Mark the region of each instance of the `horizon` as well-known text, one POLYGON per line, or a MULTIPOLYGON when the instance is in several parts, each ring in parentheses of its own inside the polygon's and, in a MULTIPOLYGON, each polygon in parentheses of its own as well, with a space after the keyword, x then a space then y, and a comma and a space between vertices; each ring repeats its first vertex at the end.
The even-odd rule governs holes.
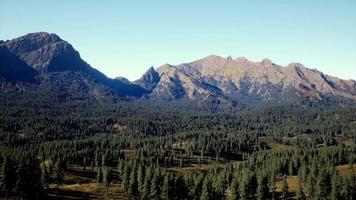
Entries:
POLYGON ((245 57, 254 62, 258 62, 266 58, 279 65, 286 66, 290 63, 298 62, 309 68, 315 68, 326 74, 344 79, 351 79, 356 80, 356 12, 356 1, 336 2, 332 1, 296 2, 285 2, 277 0, 262 3, 255 1, 248 3, 241 1, 236 2, 226 1, 219 3, 197 1, 188 3, 184 2, 164 2, 160 1, 136 3, 116 2, 97 3, 89 1, 88 3, 63 1, 54 3, 42 1, 30 2, 19 1, 11 2, 0 0, 0 5, 9 8, 0 13, 0 40, 6 40, 13 39, 32 32, 47 32, 57 34, 64 40, 69 42, 80 54, 83 60, 109 77, 114 78, 119 76, 127 78, 132 81, 137 79, 151 66, 158 67, 166 63, 174 65, 190 62, 212 55, 223 57, 245 57), (51 10, 55 6, 59 9, 51 10), (16 15, 12 12, 16 8, 16 15), (66 15, 62 15, 65 9, 66 15))

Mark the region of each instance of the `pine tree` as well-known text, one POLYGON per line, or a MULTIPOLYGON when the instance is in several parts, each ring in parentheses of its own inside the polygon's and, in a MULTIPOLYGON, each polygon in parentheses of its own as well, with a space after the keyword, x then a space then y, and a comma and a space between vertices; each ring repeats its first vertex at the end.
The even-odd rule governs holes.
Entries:
POLYGON ((267 199, 269 190, 268 185, 268 177, 264 174, 263 174, 258 177, 258 182, 257 193, 256 195, 258 200, 262 200, 267 199))
POLYGON ((288 193, 288 187, 286 179, 286 176, 283 177, 282 186, 282 197, 283 199, 287 199, 288 193))
POLYGON ((171 195, 175 198, 173 199, 188 199, 189 191, 188 185, 187 184, 183 178, 182 176, 177 176, 175 179, 174 183, 174 187, 172 188, 173 194, 171 195))
POLYGON ((50 177, 48 171, 48 169, 47 169, 45 164, 44 163, 41 167, 41 181, 44 188, 47 189, 48 187, 48 185, 50 181, 50 177))
POLYGON ((232 181, 231 188, 231 195, 232 199, 231 197, 232 200, 236 200, 240 199, 239 194, 239 185, 238 180, 235 176, 232 181))
POLYGON ((128 164, 126 164, 121 178, 122 180, 122 185, 124 189, 125 192, 128 192, 130 179, 130 169, 128 164))
POLYGON ((138 187, 136 175, 136 170, 132 169, 130 175, 129 179, 128 194, 130 199, 135 199, 139 196, 137 195, 139 191, 138 192, 138 187))
POLYGON ((25 155, 21 160, 19 166, 17 170, 17 180, 15 188, 15 190, 20 197, 24 199, 41 199, 43 194, 43 188, 42 186, 40 176, 41 178, 41 172, 39 164, 39 161, 35 158, 29 155, 25 155))
POLYGON ((1 172, 0 187, 2 191, 5 191, 6 197, 7 200, 8 198, 8 194, 12 192, 14 187, 15 187, 16 181, 16 171, 14 162, 10 159, 6 157, 3 162, 1 170, 1 172))
POLYGON ((318 199, 325 199, 327 197, 329 189, 327 185, 328 179, 327 181, 327 176, 326 172, 324 168, 321 168, 319 171, 318 178, 317 176, 316 190, 315 197, 318 199))
POLYGON ((101 167, 97 167, 97 178, 96 176, 97 180, 97 183, 101 183, 103 178, 103 171, 101 167))
POLYGON ((203 182, 202 189, 202 194, 201 192, 200 200, 210 200, 210 194, 209 196, 211 189, 209 184, 210 184, 208 177, 206 177, 203 182))
POLYGON ((249 170, 248 172, 247 170, 242 173, 242 176, 240 180, 241 180, 239 184, 239 191, 240 197, 242 200, 246 200, 249 199, 249 194, 250 190, 249 189, 250 179, 249 170))
POLYGON ((59 158, 58 158, 55 164, 54 169, 54 180, 56 184, 57 192, 58 194, 59 188, 59 187, 62 183, 64 175, 63 173, 63 169, 62 160, 59 158))
POLYGON ((307 178, 305 185, 305 189, 307 190, 305 190, 308 197, 311 199, 314 197, 315 190, 314 187, 314 183, 315 179, 313 174, 311 173, 309 173, 307 177, 307 178))
POLYGON ((111 183, 112 175, 111 169, 107 167, 104 167, 103 170, 103 182, 106 188, 106 198, 108 198, 108 194, 110 183, 111 183))
POLYGON ((144 184, 144 169, 142 165, 140 164, 137 171, 137 183, 138 191, 140 192, 139 194, 141 197, 142 193, 144 184))
POLYGON ((151 180, 150 188, 149 199, 150 199, 154 200, 159 198, 159 192, 158 187, 159 189, 158 175, 156 171, 155 171, 151 180))
POLYGON ((336 200, 341 199, 340 196, 340 191, 341 185, 339 175, 337 171, 338 170, 335 170, 332 177, 331 182, 331 198, 332 200, 336 200))
POLYGON ((212 184, 213 188, 212 189, 213 193, 212 198, 218 200, 222 199, 226 199, 225 194, 225 184, 226 186, 225 179, 225 174, 221 173, 214 176, 213 177, 213 182, 212 184))
POLYGON ((168 173, 166 173, 164 177, 163 184, 160 197, 161 197, 162 200, 169 200, 169 193, 171 189, 170 186, 170 174, 168 173))
POLYGON ((275 186, 276 176, 274 172, 272 172, 269 178, 269 182, 268 185, 270 196, 272 200, 275 198, 275 186))
POLYGON ((141 194, 141 199, 144 200, 148 199, 149 198, 150 190, 150 183, 152 176, 152 167, 150 166, 146 168, 145 173, 145 177, 143 187, 141 194))

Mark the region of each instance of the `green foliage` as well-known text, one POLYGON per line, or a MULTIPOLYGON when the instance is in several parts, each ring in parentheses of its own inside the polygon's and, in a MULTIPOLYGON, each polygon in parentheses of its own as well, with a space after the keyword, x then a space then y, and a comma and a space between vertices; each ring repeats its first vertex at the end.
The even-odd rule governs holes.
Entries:
POLYGON ((48 190, 48 184, 61 185, 67 163, 69 167, 80 167, 84 172, 97 173, 97 181, 105 185, 107 190, 112 182, 121 183, 128 199, 212 199, 216 200, 225 199, 230 196, 234 199, 267 199, 286 198, 289 193, 285 182, 286 176, 298 176, 301 182, 302 191, 296 194, 297 199, 311 198, 316 199, 347 199, 353 195, 352 191, 355 186, 353 174, 343 177, 335 170, 336 166, 348 164, 352 167, 354 146, 345 146, 342 141, 354 142, 356 127, 352 122, 356 117, 354 108, 326 110, 319 108, 304 108, 296 106, 277 107, 236 113, 220 113, 186 112, 126 102, 113 103, 107 102, 101 104, 68 102, 64 104, 31 104, 25 100, 12 109, 6 108, 12 104, 6 101, 0 107, 5 112, 0 113, 1 185, 2 194, 17 195, 24 198, 39 197, 48 190), (272 150, 266 137, 276 144, 287 145, 288 149, 272 150), (275 182, 283 178, 282 194, 275 193, 275 182), (198 166, 202 168, 209 165, 208 169, 191 171, 185 170, 186 167, 198 166))

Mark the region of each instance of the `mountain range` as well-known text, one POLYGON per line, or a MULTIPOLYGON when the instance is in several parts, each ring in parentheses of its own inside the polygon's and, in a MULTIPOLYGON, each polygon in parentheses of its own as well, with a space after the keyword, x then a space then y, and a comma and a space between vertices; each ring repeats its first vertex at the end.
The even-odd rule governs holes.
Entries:
POLYGON ((174 66, 167 63, 157 68, 151 67, 138 80, 131 82, 122 76, 114 79, 109 78, 83 60, 73 46, 56 35, 43 32, 29 34, 12 40, 0 41, 0 93, 5 96, 7 91, 22 91, 31 89, 32 93, 43 92, 56 97, 60 96, 62 100, 68 100, 82 98, 98 100, 115 97, 119 99, 172 102, 187 101, 201 105, 243 106, 267 102, 274 103, 311 101, 318 102, 331 102, 335 103, 346 102, 354 104, 356 100, 356 80, 345 80, 325 74, 315 69, 310 69, 299 63, 292 63, 287 66, 281 66, 265 58, 260 62, 253 62, 243 57, 235 58, 229 57, 225 58, 213 55, 191 62, 174 66))

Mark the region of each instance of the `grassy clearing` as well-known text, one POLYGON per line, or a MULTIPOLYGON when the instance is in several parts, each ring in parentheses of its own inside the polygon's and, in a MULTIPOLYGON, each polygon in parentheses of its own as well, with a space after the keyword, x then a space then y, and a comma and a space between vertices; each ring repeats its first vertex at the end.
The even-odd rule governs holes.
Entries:
MULTIPOLYGON (((106 189, 103 183, 97 183, 95 176, 96 176, 95 172, 90 171, 86 171, 74 169, 70 169, 65 172, 64 177, 63 184, 59 186, 57 191, 57 184, 49 184, 49 191, 48 198, 51 199, 105 199, 106 189)), ((121 184, 113 181, 109 188, 108 193, 108 199, 128 199, 123 191, 121 184)))
MULTIPOLYGON (((298 177, 299 176, 287 176, 286 181, 287 181, 288 191, 292 193, 298 193, 296 192, 300 191, 299 184, 300 186, 300 181, 298 177)), ((277 180, 276 183, 275 188, 276 186, 276 192, 282 192, 282 184, 283 180, 277 180)))
POLYGON ((258 139, 262 142, 266 143, 269 149, 272 150, 278 151, 281 150, 285 150, 293 148, 295 148, 291 145, 281 144, 274 142, 272 137, 261 137, 258 139))
MULTIPOLYGON (((350 167, 350 165, 346 164, 344 165, 342 165, 336 166, 336 169, 339 170, 340 174, 340 175, 345 176, 349 173, 350 167)), ((352 167, 353 174, 356 175, 356 165, 355 163, 352 167)))

